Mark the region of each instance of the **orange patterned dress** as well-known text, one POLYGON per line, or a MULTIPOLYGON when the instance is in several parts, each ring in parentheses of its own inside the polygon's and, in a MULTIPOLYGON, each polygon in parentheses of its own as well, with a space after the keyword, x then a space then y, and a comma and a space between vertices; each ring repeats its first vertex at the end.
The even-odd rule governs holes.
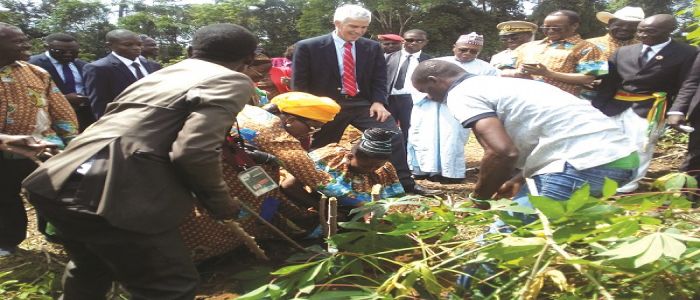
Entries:
MULTIPOLYGON (((331 196, 340 196, 350 192, 343 186, 335 183, 335 179, 327 173, 318 169, 298 140, 285 131, 279 118, 258 107, 247 105, 237 117, 241 137, 249 144, 277 157, 282 167, 305 185, 331 196)), ((236 197, 267 220, 292 237, 305 233, 316 226, 318 222, 317 215, 293 203, 278 189, 271 191, 260 197, 256 197, 239 182, 237 169, 224 161, 223 165, 224 177, 232 197, 236 197)), ((204 209, 198 206, 180 227, 184 242, 195 260, 201 260, 228 252, 243 244, 241 239, 210 217, 204 209)), ((247 211, 242 209, 237 221, 241 224, 244 230, 258 239, 272 238, 276 237, 268 228, 247 211)), ((275 180, 280 179, 280 168, 276 166, 262 165, 266 172, 275 180)), ((232 135, 238 135, 238 129, 234 125, 231 131, 232 135)))
MULTIPOLYGON (((608 70, 607 62, 603 55, 602 51, 595 45, 582 39, 579 34, 577 34, 563 40, 553 41, 548 38, 543 39, 526 43, 515 49, 516 62, 514 68, 517 69, 524 63, 540 63, 547 67, 549 70, 564 73, 576 73, 594 76, 601 76, 607 74, 608 70)), ((544 77, 538 76, 533 76, 535 80, 546 82, 574 95, 578 97, 583 86, 581 85, 567 83, 544 77)))
POLYGON ((29 135, 57 145, 61 148, 78 134, 77 119, 75 113, 67 100, 56 86, 47 72, 40 68, 24 62, 18 61, 12 64, 0 68, 0 133, 15 135, 29 135))

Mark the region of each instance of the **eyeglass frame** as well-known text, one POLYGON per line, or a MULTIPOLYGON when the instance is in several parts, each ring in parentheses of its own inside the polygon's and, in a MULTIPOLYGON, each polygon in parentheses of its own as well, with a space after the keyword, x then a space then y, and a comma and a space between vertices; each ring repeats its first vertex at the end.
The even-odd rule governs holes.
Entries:
POLYGON ((539 30, 544 33, 545 33, 550 30, 551 30, 556 33, 561 33, 565 31, 565 28, 563 27, 547 27, 541 26, 543 27, 539 27, 539 30))
POLYGON ((427 40, 423 39, 417 39, 407 38, 409 39, 404 39, 404 42, 409 43, 416 43, 420 44, 425 42, 427 40))

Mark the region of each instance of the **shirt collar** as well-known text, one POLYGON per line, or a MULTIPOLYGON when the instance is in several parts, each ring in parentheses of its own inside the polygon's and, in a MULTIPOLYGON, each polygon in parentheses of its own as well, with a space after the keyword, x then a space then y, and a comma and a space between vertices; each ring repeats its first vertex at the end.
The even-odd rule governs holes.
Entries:
POLYGON ((63 64, 51 56, 49 51, 47 51, 46 50, 45 55, 48 57, 52 64, 57 65, 63 64))
POLYGON ((401 49, 402 57, 405 57, 409 55, 413 55, 411 56, 417 58, 421 55, 422 51, 422 50, 419 51, 415 53, 411 54, 406 51, 404 50, 406 49, 401 49))
MULTIPOLYGON (((332 33, 332 36, 335 44, 338 45, 344 46, 347 41, 343 40, 342 38, 337 35, 337 31, 334 30, 332 33)), ((356 41, 349 42, 354 46, 355 42, 356 41)))
POLYGON ((123 57, 119 55, 115 52, 111 52, 112 56, 113 55, 126 65, 129 66, 130 66, 134 63, 132 62, 137 62, 140 66, 141 64, 141 63, 138 58, 135 60, 131 60, 127 58, 123 57))
POLYGON ((544 38, 541 42, 542 43, 554 44, 555 43, 566 43, 575 44, 581 41, 582 39, 580 35, 578 33, 567 38, 555 41, 550 40, 549 37, 544 38))
POLYGON ((642 52, 646 50, 647 47, 651 47, 651 48, 654 53, 658 53, 660 51, 666 46, 671 43, 672 39, 670 37, 666 42, 659 44, 658 44, 651 46, 644 44, 643 44, 642 48, 642 52))

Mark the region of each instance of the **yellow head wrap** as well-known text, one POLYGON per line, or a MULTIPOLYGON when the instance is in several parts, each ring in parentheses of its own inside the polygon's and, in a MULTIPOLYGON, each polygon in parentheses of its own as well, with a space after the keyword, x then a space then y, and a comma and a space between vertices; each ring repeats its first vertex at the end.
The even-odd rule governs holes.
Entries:
POLYGON ((277 105, 280 111, 302 117, 321 122, 326 123, 334 119, 335 115, 340 111, 340 106, 334 101, 327 97, 319 97, 311 94, 300 92, 288 92, 274 97, 271 101, 271 103, 277 105))

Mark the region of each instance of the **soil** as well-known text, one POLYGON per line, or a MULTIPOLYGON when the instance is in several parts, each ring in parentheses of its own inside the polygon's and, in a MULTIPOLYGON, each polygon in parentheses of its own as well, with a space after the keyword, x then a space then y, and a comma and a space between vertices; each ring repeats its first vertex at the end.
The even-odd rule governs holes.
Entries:
MULTIPOLYGON (((241 249, 222 257, 212 259, 203 263, 199 266, 202 282, 197 299, 233 299, 237 296, 236 292, 258 286, 260 282, 255 280, 242 280, 236 274, 242 271, 257 271, 263 274, 276 266, 281 265, 284 259, 294 252, 286 242, 267 242, 262 246, 271 257, 271 262, 260 262, 255 260, 254 256, 245 249, 241 249)), ((33 208, 27 204, 27 211, 30 221, 27 239, 21 244, 17 254, 4 258, 0 258, 0 274, 7 271, 13 271, 9 278, 0 276, 0 282, 11 279, 16 279, 21 282, 36 283, 42 281, 43 277, 52 274, 55 279, 52 284, 51 296, 56 297, 60 292, 60 277, 63 268, 68 260, 67 256, 60 245, 50 243, 37 231, 35 214, 33 208)), ((679 138, 673 136, 673 139, 661 141, 646 178, 642 181, 641 187, 642 191, 648 190, 653 179, 675 171, 683 160, 685 153, 685 145, 676 143, 679 138)), ((431 189, 440 189, 445 191, 449 194, 458 194, 462 196, 472 190, 477 178, 479 161, 483 155, 483 150, 472 136, 466 147, 468 172, 466 180, 461 184, 442 184, 423 179, 417 182, 431 189)), ((116 290, 112 299, 119 299, 120 291, 116 290)))

